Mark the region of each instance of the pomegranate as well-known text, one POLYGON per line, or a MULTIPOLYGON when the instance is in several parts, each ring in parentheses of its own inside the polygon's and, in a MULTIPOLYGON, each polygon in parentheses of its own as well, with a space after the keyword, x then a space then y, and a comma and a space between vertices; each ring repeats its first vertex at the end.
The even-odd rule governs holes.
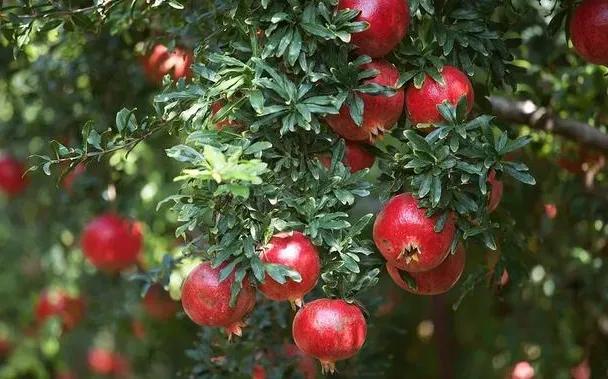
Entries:
POLYGON ((156 284, 151 286, 144 297, 143 302, 143 306, 148 315, 157 320, 161 321, 173 318, 179 308, 178 303, 173 300, 160 284, 156 284))
POLYGON ((12 345, 10 341, 4 337, 0 337, 0 361, 7 357, 10 353, 12 349, 12 345))
POLYGON ((515 365, 510 374, 509 379, 533 379, 535 375, 535 371, 528 361, 520 361, 515 365))
POLYGON ((544 205, 544 211, 547 218, 551 219, 555 219, 557 216, 558 211, 557 206, 553 203, 548 203, 544 205))
POLYGON ((415 272, 428 271, 440 265, 449 253, 449 249, 455 234, 455 219, 451 214, 447 219, 441 232, 438 233, 434 231, 438 216, 429 217, 425 214, 425 210, 418 207, 418 202, 411 194, 405 193, 394 197, 387 202, 382 210, 377 216, 373 229, 373 238, 378 249, 387 260, 390 265, 409 272, 415 272))
MULTIPOLYGON (((242 128, 242 124, 237 121, 226 118, 225 119, 219 120, 215 124, 215 128, 218 130, 222 130, 227 128, 231 128, 238 129, 242 128)), ((224 107, 224 103, 221 101, 217 101, 211 104, 211 113, 213 117, 224 107)))
POLYGON ((85 309, 84 301, 79 297, 73 297, 61 289, 55 289, 51 290, 46 290, 41 293, 35 307, 35 314, 38 325, 43 323, 51 317, 58 317, 62 322, 63 329, 66 331, 73 329, 83 318, 85 309))
POLYGON ((494 170, 490 170, 488 177, 488 183, 490 184, 489 199, 487 209, 490 214, 495 211, 499 205, 502 199, 503 194, 504 186, 503 182, 497 179, 496 178, 496 173, 494 170))
MULTIPOLYGON (((377 96, 366 94, 359 94, 364 104, 363 122, 361 126, 357 126, 352 119, 347 105, 343 105, 338 115, 331 115, 326 118, 326 121, 333 131, 348 140, 372 142, 386 131, 392 128, 398 121, 403 111, 404 95, 404 89, 398 89, 396 94, 389 96, 377 96)), ((366 83, 373 83, 388 86, 396 86, 400 73, 393 64, 383 60, 376 60, 369 64, 364 65, 364 69, 374 69, 380 72, 377 76, 366 81, 366 83)))
POLYGON ((571 369, 570 371, 572 379, 590 379, 591 377, 591 367, 590 367, 588 359, 586 358, 578 364, 571 369))
POLYGON ((357 47, 357 53, 363 55, 368 55, 372 57, 381 57, 387 54, 395 48, 407 34, 410 18, 408 1, 404 0, 340 0, 338 4, 338 9, 356 9, 362 12, 356 17, 356 21, 368 22, 369 26, 365 31, 358 33, 352 34, 352 41, 357 47))
POLYGON ((252 379, 266 379, 266 371, 264 367, 260 365, 257 364, 253 366, 252 373, 252 379))
POLYGON ((591 63, 602 65, 608 65, 608 1, 604 0, 584 0, 575 10, 571 18, 569 27, 571 39, 575 49, 582 58, 591 63))
MULTIPOLYGON (((361 144, 354 142, 346 141, 345 148, 345 154, 342 160, 343 164, 348 168, 351 173, 354 173, 364 169, 372 167, 375 161, 375 156, 365 149, 361 144)), ((319 159, 324 166, 329 169, 331 165, 331 157, 327 154, 319 156, 319 159)))
POLYGON ((316 367, 314 359, 310 356, 304 353, 294 344, 285 344, 283 347, 283 353, 286 357, 291 359, 295 358, 297 362, 297 369, 298 371, 304 379, 315 379, 317 375, 316 367))
POLYGON ((117 272, 137 262, 138 257, 142 248, 142 233, 139 224, 123 218, 115 214, 107 213, 92 220, 85 228, 81 237, 81 246, 84 253, 88 260, 96 267, 101 270, 109 272, 117 272))
POLYGON ((182 306, 189 318, 196 323, 203 326, 224 327, 230 337, 233 333, 240 336, 244 325, 241 319, 252 310, 255 304, 255 291, 246 275, 242 282, 242 288, 239 293, 234 307, 230 307, 231 286, 235 279, 235 272, 231 273, 223 282, 219 281, 220 270, 226 265, 221 265, 217 268, 212 268, 210 263, 206 262, 198 265, 188 276, 184 282, 182 289, 182 306))
POLYGON ((86 172, 86 167, 83 163, 79 163, 69 172, 65 175, 62 181, 62 185, 65 190, 69 192, 72 192, 74 182, 82 175, 86 172))
POLYGON ((264 282, 258 285, 258 289, 269 299, 279 301, 283 301, 288 300, 297 306, 301 306, 303 297, 314 288, 319 278, 320 272, 321 264, 318 252, 315 247, 305 235, 297 231, 286 233, 280 233, 273 236, 260 255, 261 262, 282 265, 299 273, 301 277, 301 281, 297 282, 293 280, 289 279, 284 283, 280 283, 276 281, 268 275, 265 277, 264 282))
POLYGON ((295 343, 301 351, 320 360, 324 372, 335 372, 335 362, 352 357, 360 350, 365 341, 367 329, 366 321, 360 308, 341 299, 319 299, 305 305, 298 311, 293 320, 292 333, 295 343))
POLYGON ((437 107, 445 101, 449 102, 455 106, 464 95, 467 99, 467 113, 471 111, 474 103, 474 91, 471 83, 466 74, 453 66, 445 65, 441 74, 444 84, 442 85, 427 75, 420 89, 416 88, 412 83, 407 89, 405 93, 405 105, 409 120, 414 124, 434 124, 443 122, 444 119, 437 107))
POLYGON ((161 44, 157 44, 153 48, 150 54, 143 59, 143 66, 145 74, 151 82, 159 83, 166 74, 170 74, 172 79, 176 81, 181 78, 190 78, 191 74, 190 68, 194 60, 192 52, 177 46, 173 51, 169 51, 167 47, 161 44))
POLYGON ((28 180, 24 176, 26 171, 24 165, 14 158, 5 155, 5 156, 0 157, 0 190, 9 196, 15 196, 24 191, 28 184, 28 180))
POLYGON ((463 273, 465 265, 465 253, 463 248, 459 246, 454 254, 450 254, 439 266, 429 271, 423 272, 417 272, 409 274, 416 284, 416 288, 410 288, 408 284, 403 280, 398 269, 393 266, 389 263, 386 264, 387 271, 394 282, 400 287, 409 292, 420 295, 437 295, 449 291, 457 282, 463 273))
POLYGON ((102 375, 111 375, 114 371, 114 353, 106 349, 100 348, 94 348, 88 351, 87 357, 87 361, 89 369, 95 374, 102 375))

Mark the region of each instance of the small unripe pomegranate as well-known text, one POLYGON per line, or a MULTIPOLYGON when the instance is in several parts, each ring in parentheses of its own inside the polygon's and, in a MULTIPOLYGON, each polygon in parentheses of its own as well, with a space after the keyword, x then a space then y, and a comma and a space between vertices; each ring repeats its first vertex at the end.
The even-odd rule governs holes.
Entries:
POLYGON ((608 1, 604 0, 584 0, 575 10, 571 18, 569 27, 571 39, 575 49, 582 58, 591 63, 602 65, 608 65, 608 1))
POLYGON ((148 290, 143 300, 143 306, 147 314, 153 318, 160 321, 168 320, 174 317, 179 308, 178 303, 172 299, 166 291, 158 284, 153 284, 148 290))
POLYGON ((499 205, 502 199, 504 189, 504 185, 502 181, 496 179, 496 172, 493 170, 488 173, 488 183, 490 184, 489 199, 487 209, 489 213, 494 212, 499 205))
POLYGON ((28 184, 28 180, 24 176, 26 171, 23 164, 10 156, 5 155, 0 157, 0 190, 9 196, 15 196, 24 191, 28 184))
MULTIPOLYGON (((351 118, 349 109, 347 105, 343 105, 338 115, 331 115, 327 116, 326 121, 333 131, 347 140, 364 142, 372 142, 396 124, 403 112, 404 94, 404 89, 398 89, 395 95, 389 96, 377 96, 366 94, 359 94, 364 104, 363 121, 361 126, 357 126, 355 122, 351 118)), ((392 87, 396 86, 400 73, 393 64, 383 60, 378 60, 368 64, 364 65, 364 69, 374 69, 379 72, 377 76, 366 81, 366 83, 373 83, 392 87)))
POLYGON ((378 249, 391 265, 409 272, 417 272, 428 271, 440 265, 449 253, 449 249, 455 234, 456 227, 454 217, 450 215, 447 219, 441 232, 437 233, 434 229, 437 222, 437 216, 427 217, 425 210, 418 207, 418 202, 411 194, 407 193, 392 197, 377 216, 373 229, 373 238, 378 249))
POLYGON ((363 21, 368 23, 369 27, 363 32, 352 34, 352 43, 357 46, 357 53, 361 55, 368 55, 372 57, 381 57, 387 54, 395 48, 407 34, 410 18, 408 1, 404 0, 340 0, 338 4, 338 9, 356 9, 362 11, 355 21, 363 21))
POLYGON ((445 65, 441 74, 444 83, 440 84, 427 75, 420 89, 416 88, 413 83, 408 87, 405 93, 405 105, 409 120, 414 124, 436 124, 445 121, 437 107, 442 104, 445 100, 455 106, 464 95, 467 99, 467 113, 471 111, 474 103, 474 91, 471 83, 467 75, 453 66, 445 65))
POLYGON ((448 255, 444 261, 437 267, 429 271, 421 272, 409 273, 416 284, 416 288, 412 288, 403 280, 398 269, 388 263, 386 265, 387 271, 394 282, 403 289, 409 292, 420 295, 436 295, 444 293, 450 290, 458 281, 464 271, 465 263, 465 253, 463 248, 459 246, 454 254, 448 255))
POLYGON ((260 254, 261 261, 265 263, 276 264, 284 266, 299 273, 301 277, 301 281, 297 282, 290 279, 281 284, 267 274, 263 282, 258 285, 258 289, 269 299, 279 301, 289 301, 298 306, 302 305, 303 297, 314 288, 318 280, 320 274, 321 264, 318 252, 316 248, 305 235, 297 231, 293 231, 288 233, 280 233, 273 236, 267 245, 260 254))
POLYGON ((297 369, 304 379, 315 379, 317 375, 316 365, 314 360, 311 356, 307 355, 300 350, 295 344, 285 344, 283 347, 283 354, 288 358, 296 358, 297 362, 297 369))
POLYGON ((182 307, 190 319, 201 326, 224 327, 230 338, 231 334, 241 335, 244 324, 242 320, 253 308, 255 304, 255 290, 252 286, 247 276, 243 279, 241 288, 234 307, 230 307, 231 286, 235 279, 234 271, 223 281, 219 280, 220 272, 225 263, 216 268, 212 268, 210 263, 206 262, 198 265, 188 276, 184 282, 182 289, 182 307))
POLYGON ((335 361, 347 359, 355 355, 361 348, 365 342, 367 329, 366 321, 359 307, 339 299, 318 299, 305 305, 299 310, 294 318, 292 326, 292 333, 295 343, 301 351, 320 360, 324 372, 335 372, 335 361))
POLYGON ((145 74, 151 82, 157 83, 161 82, 163 77, 167 74, 171 75, 172 79, 176 81, 181 78, 189 78, 191 74, 190 68, 194 60, 192 52, 177 46, 173 51, 169 51, 167 47, 161 44, 157 44, 153 48, 150 54, 143 59, 143 66, 145 74))
POLYGON ((92 265, 103 271, 112 272, 120 271, 137 262, 142 246, 143 237, 139 224, 123 218, 115 214, 109 213, 93 219, 85 228, 81 237, 81 247, 86 257, 92 265))
MULTIPOLYGON (((364 169, 372 167, 375 161, 375 156, 367 150, 359 143, 348 141, 345 142, 345 154, 342 160, 343 164, 348 168, 351 173, 354 173, 364 169)), ((324 166, 329 169, 331 165, 331 157, 327 154, 319 156, 319 159, 324 166)))
POLYGON ((40 325, 48 319, 52 317, 58 317, 62 322, 63 329, 66 331, 73 329, 82 319, 84 315, 85 309, 84 301, 79 297, 72 297, 66 292, 60 289, 50 289, 42 292, 39 297, 35 307, 35 314, 37 322, 40 325))

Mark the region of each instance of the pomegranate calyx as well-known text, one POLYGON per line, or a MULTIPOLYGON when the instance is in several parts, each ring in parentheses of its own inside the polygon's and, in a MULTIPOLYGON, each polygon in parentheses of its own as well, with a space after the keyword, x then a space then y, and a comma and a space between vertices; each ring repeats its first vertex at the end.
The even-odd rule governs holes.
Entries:
POLYGON ((228 335, 228 340, 231 341, 234 334, 235 335, 241 338, 242 334, 242 329, 247 325, 242 321, 238 321, 234 323, 226 327, 225 326, 225 330, 228 335))
POLYGON ((331 361, 328 361, 320 360, 321 365, 322 369, 322 374, 324 375, 328 373, 333 374, 336 372, 335 362, 331 361))

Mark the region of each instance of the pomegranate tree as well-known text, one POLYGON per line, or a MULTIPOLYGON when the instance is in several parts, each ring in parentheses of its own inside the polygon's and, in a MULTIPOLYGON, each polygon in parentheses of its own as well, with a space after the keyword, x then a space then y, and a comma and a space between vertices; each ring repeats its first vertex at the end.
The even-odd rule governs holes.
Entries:
POLYGON ((159 284, 155 284, 148 289, 142 303, 146 313, 156 320, 167 320, 174 317, 179 308, 178 303, 172 299, 167 292, 159 284))
POLYGON ((236 279, 234 271, 224 280, 220 282, 220 271, 227 265, 223 264, 214 269, 209 262, 200 264, 190 272, 183 284, 181 301, 183 309, 191 320, 197 324, 202 326, 223 327, 230 337, 233 334, 240 336, 244 325, 242 320, 253 308, 255 304, 255 290, 246 275, 242 282, 242 287, 233 306, 230 305, 231 287, 236 279))
POLYGON ((449 254, 441 264, 430 271, 407 273, 413 281, 413 287, 403 279, 401 275, 400 270, 388 263, 386 265, 387 271, 394 282, 400 287, 409 292, 420 295, 437 295, 449 291, 458 281, 464 271, 465 263, 465 253, 463 247, 459 246, 454 254, 449 254))
POLYGON ((82 320, 85 310, 84 301, 79 297, 74 297, 70 295, 65 291, 60 289, 50 289, 42 292, 37 301, 35 308, 35 314, 38 325, 43 323, 51 317, 57 317, 61 320, 63 328, 66 332, 72 329, 82 320))
POLYGON ((27 178, 25 176, 25 168, 23 164, 10 156, 5 155, 0 157, 0 190, 10 196, 14 196, 24 191, 27 186, 28 182, 27 178))
POLYGON ((441 104, 446 101, 453 105, 457 105, 462 97, 466 97, 467 103, 467 113, 471 111, 474 103, 474 91, 471 83, 466 74, 455 67, 446 65, 440 74, 442 83, 436 81, 427 74, 421 88, 417 88, 413 83, 408 87, 405 93, 405 106, 409 120, 414 124, 436 124, 445 120, 437 108, 441 104))
POLYGON ((319 278, 321 264, 318 252, 315 247, 305 235, 297 231, 285 233, 280 233, 273 236, 267 245, 260 254, 261 261, 267 264, 280 265, 297 272, 300 280, 295 280, 289 279, 281 283, 268 274, 265 278, 264 282, 259 284, 258 288, 264 295, 270 299, 280 301, 289 301, 297 306, 301 306, 303 302, 303 297, 314 288, 319 278))
POLYGON ((380 57, 384 56, 393 50, 407 34, 410 18, 408 1, 404 0, 340 0, 338 4, 338 9, 355 9, 361 12, 356 20, 366 22, 369 26, 365 31, 353 34, 350 41, 357 46, 357 53, 374 57, 380 57))
POLYGON ((138 223, 123 218, 113 213, 107 213, 92 220, 85 228, 81 237, 81 247, 86 257, 92 265, 103 271, 112 272, 116 272, 125 269, 136 262, 142 249, 143 238, 140 226, 138 223))
POLYGON ((318 299, 303 306, 294 317, 292 328, 292 333, 295 343, 301 351, 318 359, 321 363, 323 372, 335 372, 335 361, 347 359, 355 355, 362 347, 366 339, 367 327, 366 321, 359 307, 339 299, 318 299))
MULTIPOLYGON (((403 89, 396 89, 396 93, 390 96, 363 94, 359 94, 364 104, 363 117, 361 125, 357 125, 350 115, 350 111, 347 105, 342 106, 338 115, 327 116, 326 121, 333 131, 347 140, 365 142, 372 142, 396 124, 400 117, 403 111, 404 93, 403 89)), ((399 79, 400 73, 394 65, 384 60, 377 60, 363 66, 362 69, 372 69, 378 71, 378 75, 368 80, 364 83, 370 83, 377 84, 389 87, 395 87, 399 79)))
POLYGON ((569 27, 571 39, 575 49, 582 58, 591 63, 603 65, 608 65, 608 2, 604 0, 584 0, 575 10, 570 19, 570 23, 569 27))
POLYGON ((409 272, 419 272, 431 270, 441 264, 449 253, 449 249, 455 234, 455 221, 453 217, 449 216, 440 232, 435 232, 438 216, 428 217, 425 209, 420 208, 417 200, 412 194, 406 193, 394 197, 387 202, 376 218, 373 228, 373 238, 378 249, 387 260, 390 265, 409 272))

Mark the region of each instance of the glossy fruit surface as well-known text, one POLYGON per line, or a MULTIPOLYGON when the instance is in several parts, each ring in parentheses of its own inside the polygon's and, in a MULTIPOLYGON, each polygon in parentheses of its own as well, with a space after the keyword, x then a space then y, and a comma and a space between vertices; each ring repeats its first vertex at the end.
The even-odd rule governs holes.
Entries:
POLYGON ((439 216, 427 217, 425 209, 418 208, 418 201, 411 194, 405 193, 394 197, 387 202, 376 218, 373 229, 374 243, 390 265, 409 272, 418 272, 431 270, 441 264, 448 254, 456 230, 455 221, 452 216, 448 217, 441 232, 434 232, 439 216))
POLYGON ((603 65, 608 65, 608 1, 604 0, 584 0, 575 10, 570 20, 570 36, 575 49, 582 58, 591 63, 603 65))
POLYGON ((352 34, 350 42, 357 46, 356 52, 361 55, 367 55, 375 58, 384 56, 393 50, 401 41, 406 36, 410 21, 410 17, 408 1, 404 0, 340 0, 338 4, 338 9, 356 9, 362 11, 355 20, 367 22, 369 26, 365 31, 352 34))
MULTIPOLYGON (((404 91, 401 87, 396 93, 390 96, 359 94, 364 105, 362 126, 358 126, 351 117, 349 109, 347 105, 343 105, 338 115, 331 115, 326 118, 326 121, 333 131, 347 140, 372 143, 384 133, 394 127, 403 112, 404 95, 404 91)), ((367 80, 365 83, 373 83, 392 87, 396 86, 400 74, 396 67, 387 61, 381 60, 376 60, 369 64, 363 66, 364 69, 373 69, 379 71, 377 76, 367 80)))

